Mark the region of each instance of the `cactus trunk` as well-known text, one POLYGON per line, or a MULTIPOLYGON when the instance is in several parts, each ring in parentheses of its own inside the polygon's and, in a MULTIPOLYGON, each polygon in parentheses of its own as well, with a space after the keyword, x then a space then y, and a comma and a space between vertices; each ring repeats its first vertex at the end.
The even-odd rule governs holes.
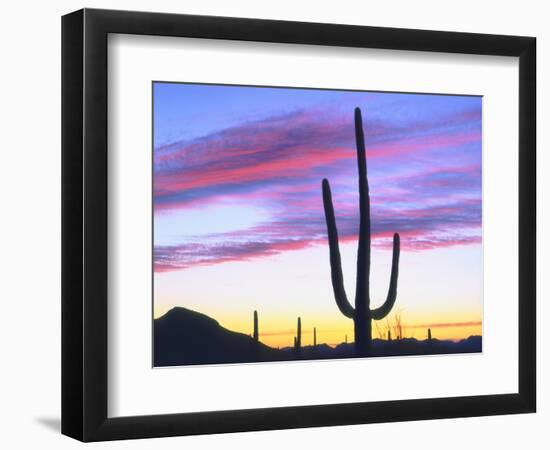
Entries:
POLYGON ((357 356, 368 356, 371 351, 372 335, 371 324, 372 320, 381 320, 389 314, 396 300, 400 249, 400 237, 396 232, 393 237, 393 254, 389 289, 385 302, 378 308, 370 309, 370 277, 371 255, 371 234, 370 201, 365 148, 361 113, 360 108, 355 108, 355 130, 359 179, 358 187, 359 191, 359 211, 360 215, 355 304, 355 309, 349 302, 344 288, 343 275, 338 240, 338 235, 330 185, 328 179, 323 179, 322 184, 323 200, 328 237, 332 284, 336 303, 343 315, 354 321, 355 352, 357 356))
POLYGON ((369 292, 371 251, 370 195, 366 170, 366 160, 364 138, 360 111, 356 109, 355 116, 355 129, 357 153, 357 160, 359 179, 358 185, 359 195, 359 212, 360 216, 356 282, 355 309, 354 320, 355 348, 357 353, 361 355, 366 355, 370 353, 371 342, 372 338, 370 302, 369 292))

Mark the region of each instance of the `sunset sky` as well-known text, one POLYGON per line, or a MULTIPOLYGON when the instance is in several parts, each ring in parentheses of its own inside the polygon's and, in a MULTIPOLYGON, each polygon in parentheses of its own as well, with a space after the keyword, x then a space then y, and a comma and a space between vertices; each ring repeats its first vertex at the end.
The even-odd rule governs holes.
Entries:
MULTIPOLYGON (((407 94, 164 83, 154 83, 154 314, 157 318, 176 305, 205 313, 230 330, 251 334, 253 311, 258 309, 261 341, 272 346, 291 346, 298 317, 302 317, 303 345, 311 344, 313 326, 317 328, 318 342, 334 344, 353 339, 353 322, 341 315, 333 296, 320 180, 330 179, 340 242, 347 297, 354 299, 358 222, 357 172, 353 115, 355 106, 362 109, 366 142, 373 233, 371 279, 371 308, 380 305, 387 294, 391 260, 391 237, 395 231, 401 234, 401 254, 398 293, 394 311, 400 313, 408 335, 424 340, 429 326, 434 337, 457 339, 482 332, 481 159, 481 97, 407 94)), ((373 338, 386 331, 387 322, 373 322, 373 338)))

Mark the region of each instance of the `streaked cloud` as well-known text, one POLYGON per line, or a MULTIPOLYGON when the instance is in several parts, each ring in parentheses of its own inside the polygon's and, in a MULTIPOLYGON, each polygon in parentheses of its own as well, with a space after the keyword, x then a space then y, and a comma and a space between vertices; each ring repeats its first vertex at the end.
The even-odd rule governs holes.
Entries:
MULTIPOLYGON (((155 272, 179 270, 194 266, 260 258, 291 250, 326 244, 326 234, 320 184, 323 177, 330 179, 340 238, 344 242, 356 239, 359 219, 353 108, 357 102, 346 96, 350 108, 338 107, 334 112, 310 107, 252 120, 196 138, 157 146, 154 153, 154 205, 156 221, 171 221, 172 239, 154 247, 155 272), (198 234, 194 231, 209 219, 206 212, 216 205, 244 205, 262 213, 243 221, 227 217, 232 226, 225 231, 198 234), (185 221, 175 219, 180 211, 185 211, 185 221), (244 226, 235 228, 234 224, 241 222, 244 226)), ((389 246, 393 232, 401 233, 403 249, 416 251, 481 242, 481 101, 474 98, 467 102, 460 97, 424 96, 389 94, 370 95, 367 103, 361 93, 367 150, 374 246, 389 246)))

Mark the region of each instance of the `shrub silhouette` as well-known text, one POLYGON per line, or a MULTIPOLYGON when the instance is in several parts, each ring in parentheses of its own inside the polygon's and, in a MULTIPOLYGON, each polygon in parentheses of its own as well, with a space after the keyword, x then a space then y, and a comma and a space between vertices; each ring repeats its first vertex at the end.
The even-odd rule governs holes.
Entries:
POLYGON ((360 219, 355 304, 355 308, 352 307, 347 298, 344 286, 340 252, 339 253, 338 235, 329 180, 323 179, 322 183, 323 201, 328 235, 332 284, 336 303, 343 315, 354 320, 355 346, 355 352, 357 356, 366 356, 370 354, 372 345, 372 320, 381 320, 389 314, 396 300, 400 249, 400 238, 398 232, 393 235, 393 254, 389 290, 385 303, 378 308, 370 310, 370 295, 369 291, 371 256, 371 231, 370 202, 364 139, 361 113, 360 108, 355 108, 355 127, 358 171, 359 175, 359 199, 360 219))

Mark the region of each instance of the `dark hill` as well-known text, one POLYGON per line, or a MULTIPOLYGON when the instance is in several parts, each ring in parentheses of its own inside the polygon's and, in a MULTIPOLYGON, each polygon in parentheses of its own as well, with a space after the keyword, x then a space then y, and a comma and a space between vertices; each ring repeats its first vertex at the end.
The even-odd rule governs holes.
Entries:
POLYGON ((250 336, 225 329, 215 320, 203 314, 181 307, 176 307, 154 321, 154 366, 161 366, 203 364, 236 363, 283 359, 278 351, 260 343, 256 343, 250 336))

